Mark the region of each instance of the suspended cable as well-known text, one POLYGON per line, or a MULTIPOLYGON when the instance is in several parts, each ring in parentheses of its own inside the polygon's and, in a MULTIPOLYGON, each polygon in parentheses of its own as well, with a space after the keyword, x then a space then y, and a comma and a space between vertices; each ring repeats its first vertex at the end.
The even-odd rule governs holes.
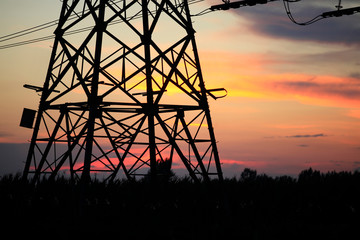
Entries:
MULTIPOLYGON (((0 42, 3 42, 15 39, 16 38, 22 37, 26 35, 30 34, 49 28, 54 27, 58 24, 58 20, 55 20, 42 24, 10 34, 6 35, 0 37, 0 42)), ((47 36, 43 37, 27 40, 22 41, 5 45, 0 46, 0 49, 4 49, 28 44, 42 41, 51 39, 54 36, 47 36)), ((77 12, 70 15, 69 20, 72 20, 78 18, 78 15, 83 13, 81 12, 77 12)), ((117 1, 112 1, 111 5, 119 3, 123 1, 124 0, 121 0, 117 1)))
MULTIPOLYGON (((0 42, 4 42, 36 32, 48 28, 53 27, 57 25, 58 20, 54 20, 49 22, 17 32, 0 37, 0 42)), ((41 37, 7 44, 0 46, 0 50, 16 47, 44 41, 53 39, 55 35, 51 35, 47 36, 41 37)), ((63 35, 66 36, 71 35, 91 30, 94 26, 86 27, 67 32, 63 35)), ((83 12, 78 12, 71 15, 68 20, 77 19, 79 14, 83 14, 83 12)), ((126 19, 129 21, 133 19, 137 19, 142 17, 142 14, 135 14, 135 15, 126 19)), ((189 0, 188 3, 190 5, 204 1, 205 0, 189 0)), ((116 5, 124 0, 120 0, 118 1, 111 1, 111 5, 116 5)), ((109 25, 117 24, 123 22, 122 20, 118 20, 110 23, 109 25)), ((179 7, 183 4, 181 3, 175 7, 179 7)), ((151 12, 155 14, 155 11, 151 12)))
MULTIPOLYGON (((58 20, 55 20, 48 22, 37 26, 26 29, 10 34, 3 36, 0 37, 0 42, 8 41, 16 38, 20 37, 46 29, 52 27, 56 26, 58 24, 58 20)), ((83 12, 77 12, 70 15, 69 20, 72 20, 78 18, 78 15, 82 13, 83 12)), ((117 4, 123 1, 124 0, 121 0, 117 1, 111 1, 111 5, 117 4)))
POLYGON ((289 3, 292 2, 296 2, 300 0, 283 0, 283 2, 285 9, 287 15, 290 20, 294 23, 298 25, 305 26, 316 22, 324 18, 322 15, 319 15, 308 21, 304 22, 300 22, 296 21, 291 12, 289 3))
POLYGON ((15 38, 19 37, 45 29, 56 25, 57 23, 57 21, 52 21, 47 23, 46 23, 33 27, 23 30, 20 31, 15 33, 10 34, 0 37, 0 42, 2 42, 14 39, 15 38))
POLYGON ((43 41, 50 40, 54 38, 53 36, 45 36, 47 37, 42 37, 28 40, 14 43, 0 46, 0 50, 9 48, 21 46, 34 43, 43 41))
MULTIPOLYGON (((304 26, 307 25, 312 24, 316 22, 325 18, 333 17, 337 17, 345 15, 351 15, 360 12, 360 7, 356 7, 352 8, 342 9, 341 0, 339 0, 337 7, 336 5, 337 10, 335 11, 325 12, 305 22, 300 22, 296 21, 291 12, 289 3, 299 2, 301 0, 283 0, 283 2, 287 16, 295 24, 304 26)), ((229 0, 223 0, 224 4, 215 5, 211 6, 209 10, 214 11, 234 9, 247 6, 254 6, 258 4, 265 4, 269 2, 277 1, 279 0, 246 0, 230 2, 229 0)), ((193 16, 199 16, 209 13, 208 9, 207 9, 193 16)))
MULTIPOLYGON (((305 26, 316 22, 325 18, 333 17, 337 17, 345 15, 351 15, 360 12, 360 7, 349 8, 347 9, 342 9, 341 0, 339 0, 336 11, 325 12, 305 22, 298 22, 292 15, 289 3, 297 2, 301 0, 283 0, 283 4, 287 15, 290 20, 295 24, 305 26)), ((223 0, 224 4, 216 5, 210 7, 198 13, 190 16, 202 16, 211 12, 219 10, 227 10, 231 8, 237 8, 247 6, 253 6, 257 4, 263 4, 278 0, 246 0, 234 2, 230 2, 229 0, 223 0)), ((43 24, 0 37, 0 42, 3 42, 34 33, 57 25, 58 20, 54 20, 43 24)), ((47 36, 21 41, 0 46, 0 50, 5 49, 21 46, 34 43, 52 39, 55 37, 51 35, 47 36)), ((91 30, 94 27, 90 26, 68 32, 63 35, 66 36, 83 32, 91 30)), ((83 12, 78 12, 73 14, 69 17, 69 21, 70 20, 78 18, 82 14, 86 14, 83 12)), ((142 17, 142 15, 138 13, 127 19, 128 21, 142 17)), ((205 0, 189 0, 189 5, 204 1, 205 0)), ((115 5, 119 3, 125 1, 123 0, 115 1, 111 0, 111 5, 115 5)), ((117 21, 113 21, 110 25, 117 24, 122 22, 122 19, 117 21)), ((179 3, 176 7, 179 7, 183 5, 183 3, 179 3)), ((155 11, 151 12, 154 13, 155 11)))
POLYGON ((196 14, 192 14, 191 16, 193 17, 202 16, 209 13, 214 12, 209 8, 206 9, 196 14))

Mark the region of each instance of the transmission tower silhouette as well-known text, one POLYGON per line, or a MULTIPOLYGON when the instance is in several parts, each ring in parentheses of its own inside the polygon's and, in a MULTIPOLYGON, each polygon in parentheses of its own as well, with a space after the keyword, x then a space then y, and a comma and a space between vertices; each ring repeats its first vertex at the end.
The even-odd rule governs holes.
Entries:
POLYGON ((96 174, 102 174, 109 181, 121 176, 131 179, 141 176, 150 175, 153 180, 164 172, 157 170, 158 162, 168 162, 174 167, 184 167, 194 181, 207 180, 214 177, 219 179, 223 178, 207 97, 208 95, 216 99, 214 91, 225 91, 221 89, 206 89, 204 83, 187 0, 63 0, 46 78, 43 87, 25 86, 41 93, 41 97, 27 158, 23 174, 24 178, 38 179, 43 176, 53 179, 61 173, 67 172, 73 180, 89 181, 96 174))

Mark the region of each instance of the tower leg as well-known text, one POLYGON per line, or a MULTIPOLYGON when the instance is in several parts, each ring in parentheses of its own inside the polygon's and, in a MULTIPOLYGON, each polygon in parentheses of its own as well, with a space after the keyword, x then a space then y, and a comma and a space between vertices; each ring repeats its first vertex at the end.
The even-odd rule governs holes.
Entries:
MULTIPOLYGON (((58 36, 56 36, 55 39, 50 59, 50 63, 48 68, 45 82, 43 86, 43 91, 41 97, 38 111, 31 140, 26 160, 24 168, 22 177, 25 182, 27 180, 30 172, 30 168, 35 166, 32 166, 35 156, 36 141, 38 136, 44 110, 46 103, 46 99, 49 94, 49 81, 51 80, 52 68, 53 64, 54 64, 57 53, 57 48, 59 43, 58 40, 58 36)), ((67 4, 67 0, 63 2, 59 20, 59 26, 64 23, 64 17, 66 10, 67 4)), ((33 179, 36 181, 39 179, 33 179)))
POLYGON ((150 48, 151 40, 151 33, 149 29, 148 8, 148 0, 142 0, 142 12, 143 28, 143 32, 142 41, 144 45, 145 65, 146 83, 146 87, 147 91, 146 92, 147 102, 145 106, 145 110, 148 118, 148 129, 149 137, 148 135, 149 144, 150 166, 150 172, 152 181, 156 182, 157 174, 156 150, 155 133, 155 126, 154 117, 155 109, 153 95, 152 79, 151 58, 150 48))
MULTIPOLYGON (((202 99, 202 104, 204 109, 211 141, 213 154, 216 168, 218 177, 221 182, 223 180, 223 176, 218 150, 216 141, 212 122, 210 113, 209 106, 206 96, 207 95, 205 86, 201 69, 199 56, 198 55, 197 45, 196 44, 195 37, 192 37, 191 41, 192 43, 194 54, 195 61, 197 65, 197 68, 199 73, 198 75, 200 79, 200 87, 203 98, 202 99)), ((188 21, 188 23, 191 29, 193 29, 192 24, 189 7, 187 3, 187 0, 184 0, 185 4, 186 13, 188 21)))
MULTIPOLYGON (((104 16, 105 18, 105 1, 100 1, 99 4, 98 16, 95 27, 97 29, 95 51, 95 57, 93 63, 93 76, 91 80, 91 92, 89 97, 88 95, 89 119, 88 117, 87 126, 86 145, 84 161, 84 167, 82 173, 81 180, 84 182, 90 182, 90 173, 93 150, 94 132, 96 118, 99 118, 100 112, 99 108, 100 100, 98 95, 98 91, 100 70, 101 54, 102 50, 103 34, 105 27, 104 16)), ((95 11, 92 15, 96 15, 95 11)))

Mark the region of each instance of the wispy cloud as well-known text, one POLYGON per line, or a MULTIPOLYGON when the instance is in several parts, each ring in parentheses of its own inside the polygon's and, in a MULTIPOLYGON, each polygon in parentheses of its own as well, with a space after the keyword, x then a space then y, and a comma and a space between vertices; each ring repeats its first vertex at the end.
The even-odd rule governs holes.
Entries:
POLYGON ((328 136, 322 133, 318 133, 320 134, 302 134, 296 135, 286 136, 286 138, 313 138, 322 137, 326 137, 328 136))
POLYGON ((309 145, 303 144, 297 146, 301 147, 309 147, 309 145))
POLYGON ((360 72, 353 72, 349 74, 349 77, 359 79, 360 81, 360 72))
POLYGON ((319 78, 319 77, 308 80, 304 79, 294 80, 288 80, 280 81, 272 83, 274 88, 284 91, 290 91, 312 96, 324 96, 341 98, 348 99, 360 99, 360 83, 357 81, 353 81, 353 79, 340 78, 336 78, 327 76, 324 76, 319 78))
MULTIPOLYGON (((319 134, 300 134, 284 136, 266 136, 263 138, 267 139, 271 139, 280 138, 278 139, 285 138, 315 138, 324 137, 328 137, 328 135, 321 133, 317 133, 319 134)), ((302 144, 297 146, 301 147, 307 147, 310 145, 302 144)))
POLYGON ((8 132, 2 131, 0 131, 0 138, 4 137, 8 137, 13 135, 8 132))
POLYGON ((248 54, 215 52, 202 52, 202 56, 204 57, 206 77, 208 86, 219 86, 219 79, 221 79, 221 87, 225 87, 228 90, 229 96, 276 99, 290 99, 299 101, 306 104, 330 106, 351 107, 358 108, 360 101, 360 83, 359 79, 360 73, 355 72, 357 68, 355 59, 357 58, 352 51, 347 49, 343 50, 324 52, 317 54, 305 53, 298 55, 292 55, 291 53, 273 54, 248 54), (212 62, 207 59, 213 59, 216 55, 216 62, 212 62))
MULTIPOLYGON (((293 99, 306 104, 328 106, 348 107, 358 108, 360 101, 360 82, 355 79, 351 78, 328 76, 313 76, 305 74, 269 74, 271 75, 253 76, 241 76, 241 82, 235 83, 228 87, 230 95, 249 96, 260 98, 293 99)), ((356 112, 352 112, 353 116, 356 112)))

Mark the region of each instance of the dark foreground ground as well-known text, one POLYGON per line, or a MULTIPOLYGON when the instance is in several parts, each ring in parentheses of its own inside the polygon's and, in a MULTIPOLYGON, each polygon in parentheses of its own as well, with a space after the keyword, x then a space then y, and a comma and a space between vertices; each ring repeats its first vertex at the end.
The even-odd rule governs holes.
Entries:
POLYGON ((65 179, 61 178, 51 183, 44 181, 36 186, 21 183, 20 178, 15 176, 5 176, 0 179, 1 234, 7 238, 62 239, 291 239, 358 239, 360 230, 360 172, 352 173, 346 172, 321 174, 310 169, 300 173, 298 180, 286 176, 274 178, 263 175, 256 175, 255 171, 248 170, 239 178, 227 179, 221 183, 217 182, 194 184, 188 179, 173 179, 168 182, 154 186, 145 181, 134 182, 120 181, 110 184, 92 182, 86 187, 71 184, 65 179))

